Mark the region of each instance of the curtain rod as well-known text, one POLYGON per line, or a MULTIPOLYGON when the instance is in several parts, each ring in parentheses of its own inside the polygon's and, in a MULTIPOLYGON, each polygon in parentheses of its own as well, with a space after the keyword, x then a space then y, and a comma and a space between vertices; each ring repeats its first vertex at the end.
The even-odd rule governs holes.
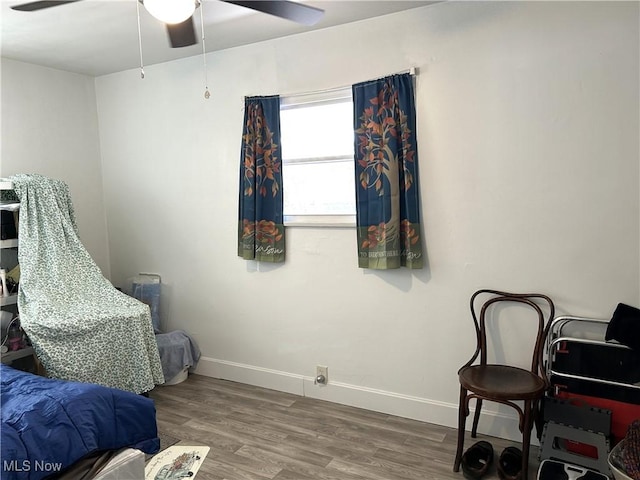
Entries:
MULTIPOLYGON (((353 85, 344 85, 342 86, 329 88, 303 92, 277 94, 281 97, 301 97, 305 96, 323 94, 346 89, 351 87, 353 85)), ((418 76, 418 67, 411 67, 408 69, 404 70, 374 78, 367 81, 370 81, 388 76, 395 75, 399 75, 408 73, 412 76, 418 76)), ((243 96, 242 100, 244 103, 244 99, 248 96, 243 96)), ((251 97, 254 95, 250 95, 247 97, 251 97)), ((259 94, 254 96, 260 96, 259 94)))

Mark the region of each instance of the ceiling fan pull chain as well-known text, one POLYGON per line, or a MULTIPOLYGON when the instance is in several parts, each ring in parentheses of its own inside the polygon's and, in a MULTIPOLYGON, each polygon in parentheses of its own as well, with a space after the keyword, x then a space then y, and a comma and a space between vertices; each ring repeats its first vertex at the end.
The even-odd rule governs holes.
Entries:
POLYGON ((210 98, 210 93, 208 87, 208 80, 207 69, 206 56, 205 33, 203 15, 203 6, 204 2, 199 0, 200 8, 200 13, 202 40, 203 67, 204 71, 205 91, 204 96, 205 100, 210 98))
POLYGON ((137 15, 138 35, 139 45, 140 65, 140 69, 141 79, 144 79, 145 77, 143 62, 142 39, 141 33, 140 18, 140 4, 139 0, 135 0, 136 4, 137 15))

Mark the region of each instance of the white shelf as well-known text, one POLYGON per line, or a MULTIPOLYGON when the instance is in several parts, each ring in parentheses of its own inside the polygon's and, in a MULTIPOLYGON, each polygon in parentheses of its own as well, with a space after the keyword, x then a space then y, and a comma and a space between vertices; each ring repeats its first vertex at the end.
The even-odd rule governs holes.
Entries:
POLYGON ((0 296, 0 306, 5 306, 17 304, 18 296, 17 294, 11 294, 13 295, 5 296, 0 296))
POLYGON ((19 210, 20 204, 19 202, 15 201, 0 201, 0 210, 5 210, 9 211, 16 212, 19 210))
POLYGON ((13 248, 18 247, 18 239, 16 238, 17 239, 12 239, 0 240, 0 249, 13 248))
POLYGON ((33 347, 26 347, 21 349, 13 351, 9 351, 1 354, 1 359, 2 363, 9 364, 13 361, 22 358, 29 356, 34 354, 34 350, 33 347))
MULTIPOLYGON (((11 200, 0 200, 0 210, 4 210, 14 212, 14 217, 19 209, 21 203, 11 200)), ((3 363, 8 354, 10 359, 19 358, 33 353, 33 348, 25 349, 27 348, 14 352, 9 352, 2 356, 3 363), (30 350, 26 354, 26 350, 30 350)), ((18 304, 18 294, 13 294, 8 296, 0 296, 0 306, 2 307, 18 304)), ((18 238, 13 239, 0 240, 0 249, 14 248, 18 248, 18 238)), ((11 180, 7 178, 0 178, 0 190, 13 190, 13 184, 11 180)))

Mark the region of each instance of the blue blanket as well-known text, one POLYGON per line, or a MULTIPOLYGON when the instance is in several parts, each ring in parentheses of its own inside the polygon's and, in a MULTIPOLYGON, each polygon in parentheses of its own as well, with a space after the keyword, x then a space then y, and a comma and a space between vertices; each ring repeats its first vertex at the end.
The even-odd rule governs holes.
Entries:
POLYGON ((50 379, 19 371, 2 364, 0 368, 1 436, 1 455, 0 476, 2 480, 26 479, 37 480, 62 471, 78 460, 92 453, 128 447, 137 448, 146 453, 156 453, 159 449, 154 401, 133 393, 93 384, 50 379))

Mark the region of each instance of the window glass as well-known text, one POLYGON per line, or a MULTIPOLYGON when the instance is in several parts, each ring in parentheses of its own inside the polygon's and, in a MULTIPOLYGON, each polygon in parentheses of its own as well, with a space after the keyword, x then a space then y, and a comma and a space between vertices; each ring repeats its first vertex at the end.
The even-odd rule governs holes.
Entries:
POLYGON ((350 88, 310 96, 286 97, 281 100, 281 136, 283 163, 283 185, 285 225, 336 226, 346 226, 355 225, 355 187, 353 157, 353 109, 350 88))
POLYGON ((300 159, 316 158, 336 156, 353 156, 353 140, 352 103, 350 100, 337 103, 303 106, 281 109, 281 131, 282 153, 284 161, 300 159))
POLYGON ((284 209, 285 215, 341 215, 348 214, 355 215, 355 196, 354 169, 352 160, 349 158, 342 161, 326 161, 295 163, 290 164, 285 167, 284 180, 284 209))

